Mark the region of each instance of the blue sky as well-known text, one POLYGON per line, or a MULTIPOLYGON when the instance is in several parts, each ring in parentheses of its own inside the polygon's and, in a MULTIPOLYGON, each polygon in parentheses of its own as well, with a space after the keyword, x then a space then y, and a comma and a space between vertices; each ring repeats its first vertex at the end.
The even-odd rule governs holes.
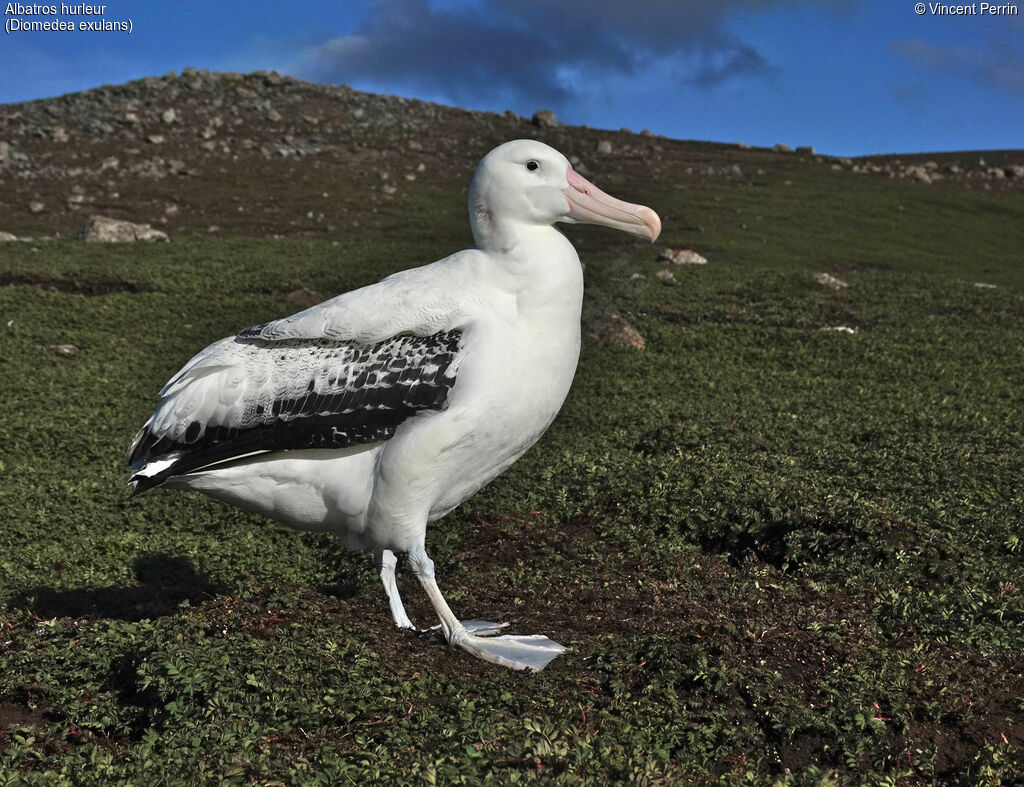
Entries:
MULTIPOLYGON (((236 71, 272 69, 306 79, 496 111, 510 109, 527 116, 540 107, 552 109, 565 122, 603 128, 648 129, 671 137, 768 145, 783 142, 837 155, 1024 147, 1024 0, 1019 1, 1016 15, 983 15, 959 16, 915 12, 915 0, 591 0, 312 0, 302 3, 115 0, 104 8, 106 21, 132 20, 132 32, 13 30, 0 40, 0 103, 46 97, 191 67, 236 71)), ((4 20, 53 20, 54 16, 8 13, 4 20)))

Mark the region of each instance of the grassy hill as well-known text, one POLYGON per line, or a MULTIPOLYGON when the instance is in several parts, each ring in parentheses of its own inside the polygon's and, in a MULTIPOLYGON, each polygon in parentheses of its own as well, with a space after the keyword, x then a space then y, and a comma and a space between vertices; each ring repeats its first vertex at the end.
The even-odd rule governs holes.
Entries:
MULTIPOLYGON (((0 229, 32 239, 0 245, 0 783, 450 783, 515 782, 1012 784, 1024 770, 1024 499, 1020 468, 1024 466, 1024 178, 988 171, 1024 163, 1016 152, 938 158, 929 183, 898 167, 924 165, 928 156, 855 161, 577 128, 540 129, 517 117, 473 113, 269 76, 190 73, 1 109, 0 229), (549 433, 511 470, 427 532, 440 583, 457 614, 510 621, 517 632, 546 634, 572 648, 540 674, 520 675, 479 662, 433 638, 396 631, 368 557, 348 554, 325 535, 298 533, 194 495, 157 492, 126 504, 124 452, 166 378, 209 341, 300 308, 286 298, 300 288, 332 295, 469 245, 464 192, 479 155, 506 138, 533 135, 576 157, 598 186, 659 210, 666 230, 656 249, 595 227, 566 227, 586 266, 585 325, 614 310, 647 339, 643 351, 586 337, 574 390, 549 433), (90 212, 152 222, 172 235, 167 245, 97 246, 69 237, 90 212), (694 248, 710 260, 706 266, 672 266, 655 258, 663 247, 694 248), (819 283, 824 272, 847 286, 819 283)), ((403 564, 398 581, 414 622, 433 623, 429 606, 403 564)))

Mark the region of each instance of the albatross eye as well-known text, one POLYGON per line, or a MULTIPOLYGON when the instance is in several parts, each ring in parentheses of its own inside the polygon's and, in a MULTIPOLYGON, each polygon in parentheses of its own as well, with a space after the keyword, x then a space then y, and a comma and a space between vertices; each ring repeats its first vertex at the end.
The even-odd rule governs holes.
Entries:
POLYGON ((526 168, 531 171, 535 171, 539 168, 539 164, 536 160, 531 160, 526 163, 526 168))

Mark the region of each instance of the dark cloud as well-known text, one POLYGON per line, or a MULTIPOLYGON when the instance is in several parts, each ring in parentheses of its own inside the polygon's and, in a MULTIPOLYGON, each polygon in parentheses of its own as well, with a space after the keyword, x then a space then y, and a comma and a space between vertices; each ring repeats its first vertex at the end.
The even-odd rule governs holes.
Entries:
POLYGON ((966 76, 979 85, 1001 89, 1018 96, 1024 96, 1024 53, 1007 41, 990 45, 983 50, 960 46, 944 48, 916 39, 907 39, 893 43, 891 51, 928 70, 966 76))
POLYGON ((679 56, 684 66, 683 81, 709 89, 729 80, 764 77, 773 70, 757 50, 723 32, 724 21, 734 12, 787 4, 849 5, 850 0, 650 0, 640 3, 625 3, 620 0, 481 0, 471 3, 438 5, 428 0, 379 0, 355 34, 334 38, 306 51, 303 74, 323 81, 348 82, 366 78, 376 83, 414 87, 457 99, 495 98, 497 94, 559 104, 571 96, 566 74, 585 75, 590 82, 608 76, 633 76, 655 60, 679 56))

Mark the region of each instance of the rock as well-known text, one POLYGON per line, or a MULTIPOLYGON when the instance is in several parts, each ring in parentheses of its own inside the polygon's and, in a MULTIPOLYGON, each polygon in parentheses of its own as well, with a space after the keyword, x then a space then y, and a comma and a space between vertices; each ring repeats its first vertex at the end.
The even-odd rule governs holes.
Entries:
POLYGON ((792 148, 788 145, 783 143, 778 143, 773 148, 776 152, 789 153, 793 152, 792 148))
POLYGON ((751 146, 750 145, 742 141, 735 144, 738 149, 745 150, 750 150, 751 146))
POLYGON ((110 243, 117 243, 141 241, 168 241, 167 233, 154 229, 148 224, 139 224, 97 215, 93 215, 87 220, 78 233, 78 238, 87 242, 110 243))
POLYGON ((161 119, 163 123, 169 125, 174 123, 177 119, 177 114, 174 108, 170 108, 165 110, 161 114, 161 119))
POLYGON ((542 110, 535 111, 531 119, 531 123, 536 126, 542 128, 553 128, 562 125, 558 122, 554 112, 550 110, 542 110))
POLYGON ((980 289, 995 289, 999 286, 994 284, 981 282, 974 282, 973 286, 980 289))
POLYGON ((667 261, 677 265, 686 264, 707 264, 707 259, 695 251, 687 249, 665 249, 660 252, 658 259, 667 261))
POLYGON ((54 142, 63 143, 69 141, 69 136, 65 128, 61 126, 56 126, 51 132, 51 138, 54 142))
POLYGON ((45 204, 37 200, 33 200, 28 203, 28 209, 31 213, 36 214, 41 213, 45 208, 45 204))
POLYGON ((913 165, 906 167, 903 171, 904 175, 923 183, 931 183, 933 178, 922 166, 913 165))
POLYGON ((646 137, 652 137, 656 136, 652 130, 646 128, 641 130, 640 135, 646 137))
POLYGON ((825 325, 821 331, 830 331, 839 334, 857 334, 857 329, 848 325, 825 325))
POLYGON ((72 344, 55 344, 53 345, 49 345, 49 349, 58 355, 65 357, 69 357, 78 352, 79 348, 72 344))
POLYGON ((601 155, 608 155, 612 154, 612 146, 610 140, 600 140, 597 145, 596 152, 601 155))
POLYGON ((813 146, 798 146, 795 151, 797 155, 815 155, 815 150, 813 146))
POLYGON ((325 300, 325 296, 306 287, 301 287, 287 293, 284 299, 286 303, 303 308, 308 308, 318 304, 325 300))
POLYGON ((664 283, 668 284, 674 282, 675 278, 674 274, 670 271, 666 269, 662 269, 655 273, 655 277, 664 283))
POLYGON ((275 109, 271 108, 266 115, 266 119, 272 122, 276 122, 281 120, 282 116, 275 109))
POLYGON ((5 232, 0 232, 0 243, 12 242, 17 241, 17 237, 11 233, 5 232))
POLYGON ((1012 165, 1005 167, 1004 172, 1006 177, 1011 178, 1024 178, 1024 166, 1020 165, 1012 165))
POLYGON ((147 137, 147 141, 152 144, 157 145, 165 143, 165 136, 158 134, 153 134, 148 136, 147 137))
POLYGON ((610 343, 621 344, 643 350, 645 346, 645 339, 632 325, 619 315, 615 313, 606 313, 597 319, 591 327, 590 334, 600 340, 610 343))
POLYGON ((11 144, 5 141, 0 141, 0 163, 5 163, 9 158, 11 150, 11 144))
POLYGON ((833 276, 825 272, 815 273, 814 276, 815 281, 823 286, 836 290, 842 289, 848 287, 848 284, 833 276))

